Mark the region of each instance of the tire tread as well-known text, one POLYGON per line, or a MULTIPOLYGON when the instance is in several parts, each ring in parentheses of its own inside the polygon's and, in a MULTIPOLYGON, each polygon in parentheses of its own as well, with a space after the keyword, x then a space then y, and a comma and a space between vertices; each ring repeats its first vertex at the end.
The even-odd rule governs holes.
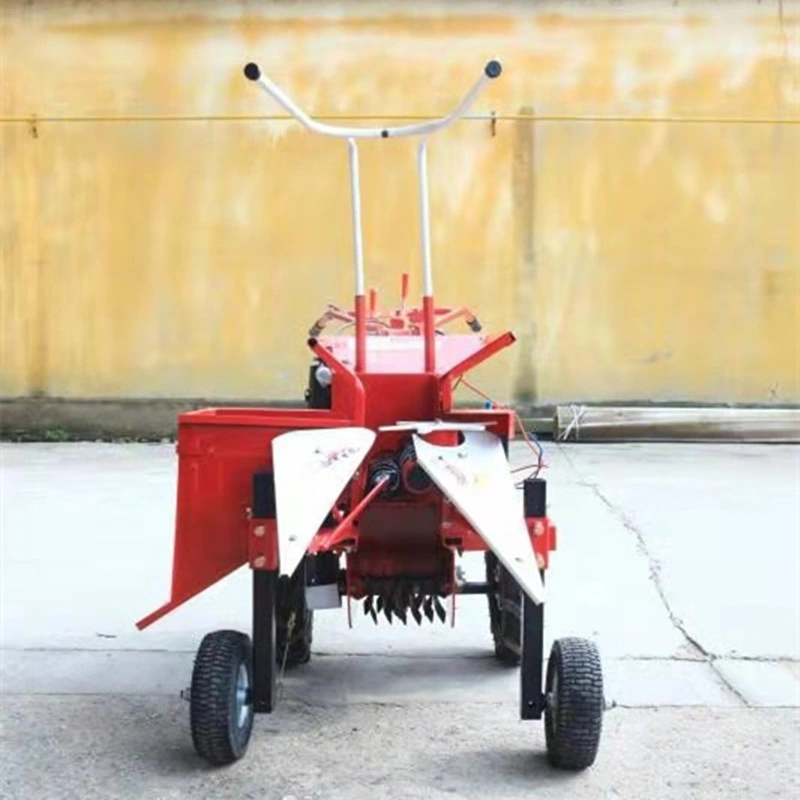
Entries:
POLYGON ((245 634, 231 630, 221 630, 208 634, 203 638, 195 659, 190 692, 190 724, 193 743, 198 755, 215 765, 229 764, 241 757, 246 750, 252 725, 252 715, 243 743, 236 740, 236 732, 231 730, 230 711, 231 682, 235 677, 238 666, 243 661, 252 665, 252 647, 249 639, 245 634))
POLYGON ((551 652, 547 684, 550 692, 553 671, 558 672, 558 723, 555 731, 551 714, 549 723, 547 710, 545 722, 548 758, 555 767, 571 770, 581 770, 590 766, 596 759, 602 728, 602 718, 604 705, 602 667, 599 653, 595 644, 589 640, 573 637, 555 640, 551 652))
POLYGON ((282 666, 285 652, 287 670, 310 661, 313 632, 313 611, 308 608, 305 599, 305 575, 302 563, 291 578, 283 577, 279 580, 276 608, 276 659, 278 667, 282 666), (293 613, 295 616, 291 631, 289 631, 289 622, 293 613))
POLYGON ((497 585, 502 601, 492 593, 487 596, 489 608, 491 631, 493 639, 495 656, 499 662, 509 666, 518 666, 521 661, 521 632, 522 598, 521 591, 512 577, 499 562, 495 554, 488 550, 485 554, 486 580, 491 585, 497 585), (518 650, 508 645, 509 639, 517 643, 518 650))

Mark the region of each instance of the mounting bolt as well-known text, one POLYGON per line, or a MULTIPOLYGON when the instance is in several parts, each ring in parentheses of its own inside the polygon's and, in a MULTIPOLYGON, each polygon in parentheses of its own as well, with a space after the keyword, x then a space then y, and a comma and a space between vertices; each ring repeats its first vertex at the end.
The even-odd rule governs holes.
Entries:
POLYGON ((294 535, 289 535, 288 538, 289 541, 292 542, 296 541, 296 538, 298 538, 294 535))
POLYGON ((546 527, 543 521, 538 520, 533 523, 533 532, 534 536, 543 536, 546 532, 546 527))
POLYGON ((263 537, 265 534, 265 527, 262 525, 256 525, 253 530, 254 535, 257 537, 263 537))
POLYGON ((266 560, 264 556, 257 556, 253 561, 253 566, 256 568, 262 568, 266 565, 266 560))

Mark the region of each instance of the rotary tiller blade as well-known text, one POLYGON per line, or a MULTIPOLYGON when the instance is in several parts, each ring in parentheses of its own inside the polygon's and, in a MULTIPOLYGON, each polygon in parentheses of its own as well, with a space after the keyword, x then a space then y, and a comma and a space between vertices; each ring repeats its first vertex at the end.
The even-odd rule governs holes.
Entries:
POLYGON ((425 597, 423 604, 423 611, 428 620, 432 622, 434 617, 433 604, 433 598, 430 594, 429 596, 425 597))
POLYGON ((407 625, 407 593, 403 583, 398 583, 394 590, 393 601, 394 611, 395 615, 399 617, 403 624, 407 625))
POLYGON ((376 602, 376 610, 378 614, 383 610, 384 604, 384 598, 382 594, 378 594, 376 602))
POLYGON ((385 617, 390 624, 392 624, 392 610, 393 612, 392 604, 392 600, 391 596, 387 595, 384 599, 384 605, 383 609, 385 617))
POLYGON ((437 595, 433 597, 435 611, 441 622, 445 622, 446 618, 446 613, 445 609, 439 599, 437 595))
POLYGON ((422 602, 422 595, 416 594, 410 598, 410 610, 413 617, 419 626, 422 621, 422 615, 420 611, 420 607, 422 602))
POLYGON ((365 599, 364 606, 365 615, 366 614, 370 615, 373 620, 376 625, 378 621, 377 614, 374 605, 374 599, 373 595, 367 595, 365 599))

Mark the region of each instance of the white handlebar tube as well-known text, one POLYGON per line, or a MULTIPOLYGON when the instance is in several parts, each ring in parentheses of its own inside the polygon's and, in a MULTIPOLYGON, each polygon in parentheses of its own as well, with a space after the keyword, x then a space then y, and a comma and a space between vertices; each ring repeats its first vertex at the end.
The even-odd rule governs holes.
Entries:
POLYGON ((503 68, 498 60, 492 60, 487 63, 481 76, 454 110, 449 114, 440 118, 419 124, 395 127, 363 128, 332 125, 320 122, 310 117, 281 89, 270 78, 263 74, 257 64, 249 62, 244 69, 244 74, 249 80, 257 82, 260 87, 269 94, 293 117, 311 131, 325 135, 342 138, 392 138, 408 136, 428 135, 446 127, 460 118, 465 114, 485 84, 501 74, 503 68))
POLYGON ((418 145, 417 162, 418 169, 421 235, 423 274, 423 296, 433 296, 433 286, 431 260, 429 201, 427 166, 427 140, 423 138, 418 145))
POLYGON ((355 267, 355 296, 363 296, 365 292, 364 265, 363 260, 363 245, 361 219, 360 188, 360 178, 357 142, 352 138, 348 138, 348 148, 351 183, 351 198, 352 210, 354 257, 355 267))
POLYGON ((435 309, 433 297, 433 286, 431 260, 430 225, 428 181, 427 168, 427 138, 422 138, 418 146, 417 161, 419 185, 420 219, 420 231, 423 272, 423 323, 424 345, 424 368, 426 373, 434 373, 436 368, 435 347, 435 309))
POLYGON ((351 185, 351 208, 353 227, 353 238, 355 273, 355 296, 354 300, 355 324, 355 362, 354 367, 357 374, 366 371, 366 322, 365 279, 364 272, 360 193, 360 179, 357 143, 351 136, 348 140, 348 149, 351 185))
MULTIPOLYGON (((356 297, 356 372, 365 371, 366 348, 365 297, 365 282, 363 256, 363 241, 360 208, 360 190, 357 145, 356 140, 363 138, 392 138, 414 136, 424 137, 443 129, 464 116, 485 84, 502 73, 500 61, 492 60, 486 64, 480 77, 452 112, 438 119, 416 124, 393 127, 365 128, 331 125, 317 121, 308 115, 254 63, 248 63, 244 69, 245 77, 255 82, 295 119, 312 132, 348 140, 351 185, 356 297)), ((418 161, 421 235, 423 267, 423 301, 425 344, 425 370, 432 373, 435 369, 433 317, 433 288, 431 260, 429 205, 427 171, 427 141, 423 138, 418 147, 418 161)))

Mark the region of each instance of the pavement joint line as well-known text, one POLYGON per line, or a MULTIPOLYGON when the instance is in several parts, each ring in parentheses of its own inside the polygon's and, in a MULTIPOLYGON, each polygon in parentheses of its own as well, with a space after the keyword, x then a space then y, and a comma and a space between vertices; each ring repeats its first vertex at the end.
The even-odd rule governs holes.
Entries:
MULTIPOLYGON (((137 654, 187 654, 192 655, 196 653, 196 649, 147 648, 107 648, 85 647, 1 647, 0 652, 31 653, 41 652, 54 653, 95 653, 100 654, 114 653, 137 654)), ((438 660, 462 659, 495 661, 496 657, 492 653, 468 654, 457 654, 417 653, 413 654, 377 652, 341 652, 312 650, 312 655, 316 657, 330 658, 345 657, 359 657, 386 658, 438 660)))
POLYGON ((641 529, 637 527, 622 509, 613 503, 601 490, 598 484, 589 480, 576 466, 570 456, 559 442, 555 442, 556 446, 577 478, 580 485, 591 490, 595 495, 636 539, 638 548, 647 561, 649 576, 672 625, 682 635, 689 646, 702 655, 721 684, 746 707, 750 707, 749 700, 724 676, 715 663, 718 656, 706 650, 704 646, 688 632, 683 621, 674 612, 661 578, 661 564, 650 552, 641 529))
MULTIPOLYGON (((709 663, 719 660, 737 662, 752 662, 770 664, 780 664, 785 663, 800 664, 800 658, 784 656, 751 656, 718 654, 676 655, 632 655, 609 656, 606 660, 616 662, 667 662, 690 663, 709 663)), ((345 658, 372 658, 406 660, 463 660, 495 662, 496 658, 491 654, 453 654, 419 653, 415 654, 393 653, 345 652, 318 651, 312 650, 312 657, 330 659, 345 658)), ((95 654, 131 654, 154 655, 163 654, 186 655, 194 655, 196 650, 180 649, 102 648, 6 647, 0 649, 0 656, 4 653, 43 653, 66 654, 72 653, 95 654)))
POLYGON ((753 713, 766 711, 787 710, 798 712, 800 709, 794 705, 780 705, 758 706, 750 705, 735 707, 731 707, 726 705, 710 704, 644 704, 638 705, 619 703, 614 703, 613 707, 606 709, 606 713, 614 709, 635 710, 687 709, 720 710, 753 713))
MULTIPOLYGON (((312 710, 333 708, 380 707, 406 709, 416 706, 462 706, 469 705, 515 709, 518 704, 512 701, 450 700, 421 699, 416 698, 405 701, 367 700, 346 699, 339 701, 307 701, 297 697, 288 696, 282 701, 281 708, 307 708, 312 710)), ((755 706, 751 705, 734 707, 717 703, 654 703, 632 704, 614 701, 605 710, 605 714, 617 710, 659 710, 666 709, 689 710, 712 710, 735 711, 748 713, 769 712, 784 710, 800 713, 798 706, 788 704, 764 706, 755 706)), ((56 698, 77 701, 96 698, 101 699, 155 698, 170 697, 181 703, 186 702, 173 692, 143 692, 2 692, 0 696, 5 699, 36 698, 56 698)))

